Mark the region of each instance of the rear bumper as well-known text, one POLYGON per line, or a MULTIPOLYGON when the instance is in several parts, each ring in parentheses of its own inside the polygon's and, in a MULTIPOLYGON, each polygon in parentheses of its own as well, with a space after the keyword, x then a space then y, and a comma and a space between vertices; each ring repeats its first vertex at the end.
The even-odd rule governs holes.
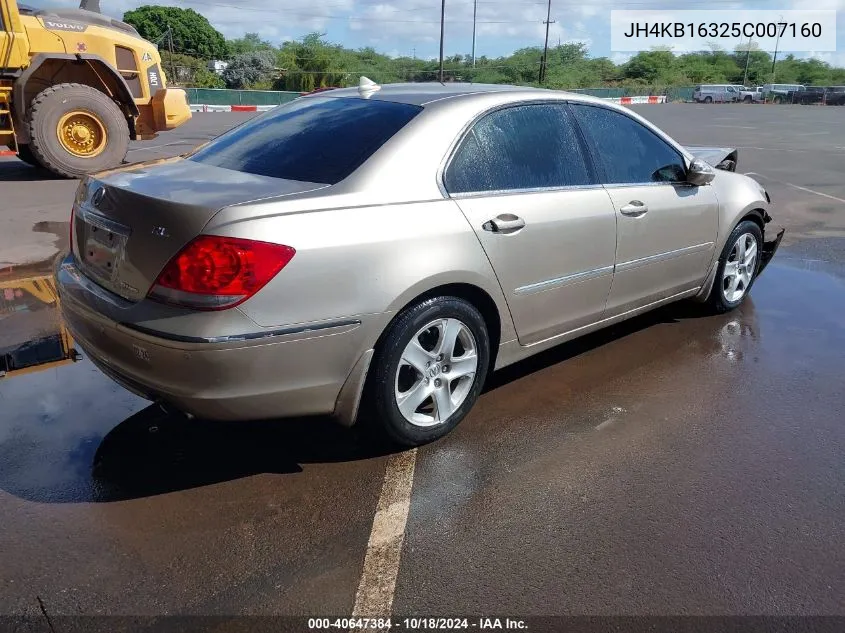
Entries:
POLYGON ((85 300, 84 279, 66 259, 55 270, 63 319, 76 342, 99 369, 124 387, 140 396, 205 419, 242 420, 334 413, 341 390, 354 367, 366 350, 365 327, 359 319, 320 324, 317 330, 291 329, 291 333, 227 342, 189 342, 172 340, 116 322, 93 310, 85 300))

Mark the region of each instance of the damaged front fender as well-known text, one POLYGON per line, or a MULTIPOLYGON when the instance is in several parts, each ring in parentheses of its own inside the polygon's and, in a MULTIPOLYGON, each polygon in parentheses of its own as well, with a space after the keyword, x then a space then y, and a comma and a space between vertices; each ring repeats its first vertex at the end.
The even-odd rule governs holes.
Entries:
POLYGON ((780 244, 785 233, 785 228, 781 228, 775 235, 774 239, 764 241, 762 248, 760 265, 757 272, 757 277, 761 274, 774 256, 780 244))

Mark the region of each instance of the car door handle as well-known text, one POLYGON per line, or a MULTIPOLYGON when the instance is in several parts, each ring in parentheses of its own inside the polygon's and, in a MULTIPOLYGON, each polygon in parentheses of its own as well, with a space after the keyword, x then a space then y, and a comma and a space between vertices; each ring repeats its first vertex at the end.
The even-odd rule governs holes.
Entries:
POLYGON ((525 226, 525 221, 521 218, 513 214, 502 214, 490 220, 489 220, 482 225, 482 228, 487 231, 505 234, 512 233, 521 229, 525 226))
POLYGON ((638 200, 634 200, 619 209, 621 214, 631 217, 638 217, 643 215, 648 212, 648 206, 638 200))

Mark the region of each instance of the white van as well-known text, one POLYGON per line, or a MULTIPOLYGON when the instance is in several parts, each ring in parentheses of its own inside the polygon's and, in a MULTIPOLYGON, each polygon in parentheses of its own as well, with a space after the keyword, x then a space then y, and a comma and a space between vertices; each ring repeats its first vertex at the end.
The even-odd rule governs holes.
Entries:
POLYGON ((732 85, 724 84, 705 84, 696 86, 693 95, 693 101, 698 102, 710 103, 713 102, 734 102, 739 100, 739 92, 738 88, 732 85))

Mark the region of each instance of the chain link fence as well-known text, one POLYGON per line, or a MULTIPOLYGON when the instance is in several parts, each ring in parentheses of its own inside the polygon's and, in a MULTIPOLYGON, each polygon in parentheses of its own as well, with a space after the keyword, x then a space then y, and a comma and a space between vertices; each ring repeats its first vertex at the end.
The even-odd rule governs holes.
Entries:
POLYGON ((278 91, 247 90, 213 89, 201 88, 186 88, 189 104, 226 105, 278 105, 286 103, 300 96, 300 92, 278 91))
MULTIPOLYGON (((290 101, 300 96, 300 92, 284 91, 241 90, 196 88, 186 88, 190 104, 225 105, 279 105, 290 101)), ((570 92, 581 93, 603 98, 613 98, 633 96, 665 95, 667 102, 674 101, 691 101, 694 87, 641 86, 643 87, 634 87, 569 89, 570 92)))
POLYGON ((674 102, 692 101, 694 86, 670 87, 672 86, 656 86, 626 87, 602 88, 568 89, 569 92, 574 92, 602 98, 614 98, 634 96, 655 96, 666 95, 666 102, 674 102))

